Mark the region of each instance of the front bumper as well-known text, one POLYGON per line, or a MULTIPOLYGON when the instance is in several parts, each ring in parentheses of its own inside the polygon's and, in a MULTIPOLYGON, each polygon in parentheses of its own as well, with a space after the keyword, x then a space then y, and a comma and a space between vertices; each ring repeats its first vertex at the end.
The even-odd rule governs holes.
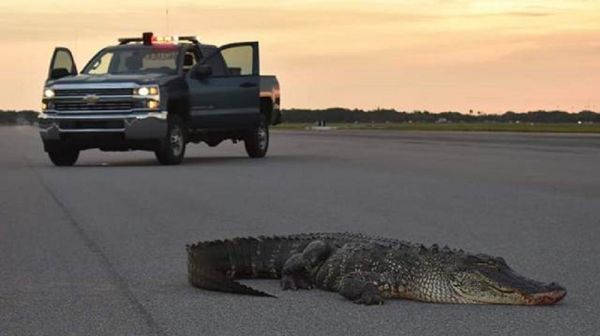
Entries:
POLYGON ((44 141, 57 141, 73 134, 87 134, 92 137, 94 133, 103 134, 116 134, 121 136, 125 140, 156 140, 165 138, 167 133, 167 112, 163 111, 149 112, 141 112, 121 114, 88 114, 82 113, 74 115, 72 113, 69 115, 53 113, 42 113, 38 118, 39 127, 41 136, 44 141), (66 127, 67 124, 71 126, 66 127))

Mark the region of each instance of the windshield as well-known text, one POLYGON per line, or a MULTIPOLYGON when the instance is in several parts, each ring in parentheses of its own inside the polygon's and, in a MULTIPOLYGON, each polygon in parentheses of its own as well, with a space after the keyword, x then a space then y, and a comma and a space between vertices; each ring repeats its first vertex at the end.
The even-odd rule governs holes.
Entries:
POLYGON ((179 53, 179 49, 139 48, 133 49, 118 49, 106 50, 97 55, 86 67, 82 72, 84 74, 96 75, 113 74, 137 74, 152 73, 173 74, 177 72, 177 62, 179 53))

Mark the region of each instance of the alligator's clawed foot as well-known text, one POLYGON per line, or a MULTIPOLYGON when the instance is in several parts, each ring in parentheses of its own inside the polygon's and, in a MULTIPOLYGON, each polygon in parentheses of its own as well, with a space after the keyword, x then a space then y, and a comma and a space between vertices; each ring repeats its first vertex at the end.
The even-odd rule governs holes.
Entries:
POLYGON ((311 289, 312 287, 311 283, 307 280, 302 277, 298 277, 291 275, 283 275, 280 284, 282 289, 284 290, 293 289, 291 290, 304 289, 311 289))
POLYGON ((330 249, 328 245, 322 241, 317 240, 310 243, 305 247, 302 253, 293 254, 285 263, 282 270, 281 283, 281 288, 284 290, 291 289, 295 290, 300 289, 310 289, 314 287, 311 278, 311 273, 317 265, 327 258, 330 253, 330 249))
POLYGON ((354 303, 368 305, 380 305, 384 304, 384 301, 382 297, 377 293, 373 294, 374 293, 363 293, 360 298, 357 299, 353 301, 354 303))
POLYGON ((358 304, 373 305, 385 303, 376 284, 379 280, 379 276, 377 274, 368 272, 354 272, 345 276, 341 279, 339 291, 340 294, 358 304))
POLYGON ((312 285, 309 279, 309 271, 310 265, 308 261, 304 258, 302 254, 298 253, 291 256, 286 262, 282 270, 281 283, 281 288, 284 290, 291 289, 295 290, 300 289, 310 289, 312 285))
POLYGON ((296 253, 289 258, 285 263, 281 272, 281 289, 285 290, 288 289, 309 289, 313 286, 309 279, 310 263, 303 257, 301 253, 296 253))

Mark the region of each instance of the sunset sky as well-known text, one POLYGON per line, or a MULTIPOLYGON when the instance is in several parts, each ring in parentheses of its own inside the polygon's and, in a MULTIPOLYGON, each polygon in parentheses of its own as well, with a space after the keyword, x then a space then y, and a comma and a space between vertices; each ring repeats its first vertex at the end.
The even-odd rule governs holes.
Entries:
POLYGON ((457 111, 466 112, 471 109, 488 113, 556 108, 571 111, 586 109, 600 110, 600 0, 442 0, 405 1, 265 0, 258 1, 124 0, 85 1, 77 0, 30 0, 26 1, 1 1, 0 11, 0 109, 38 109, 52 47, 59 45, 72 48, 80 69, 99 48, 116 43, 118 37, 139 35, 144 31, 153 31, 157 34, 198 35, 202 41, 213 44, 241 41, 258 40, 261 44, 261 65, 263 73, 277 74, 282 88, 283 108, 320 108, 337 106, 370 109, 379 107, 403 110, 457 111))

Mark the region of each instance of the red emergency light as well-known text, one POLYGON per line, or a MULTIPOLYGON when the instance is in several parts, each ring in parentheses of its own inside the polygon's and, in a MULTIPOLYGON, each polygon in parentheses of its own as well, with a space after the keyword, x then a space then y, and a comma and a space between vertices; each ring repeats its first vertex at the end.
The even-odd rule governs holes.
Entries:
POLYGON ((118 40, 121 45, 132 43, 136 43, 142 42, 146 46, 158 45, 167 47, 177 45, 181 41, 186 41, 191 42, 195 44, 199 44, 197 37, 193 36, 154 36, 153 32, 145 32, 142 34, 142 38, 138 37, 120 38, 118 40))
POLYGON ((152 44, 154 37, 152 32, 144 32, 142 36, 143 44, 144 45, 152 45, 152 44))

